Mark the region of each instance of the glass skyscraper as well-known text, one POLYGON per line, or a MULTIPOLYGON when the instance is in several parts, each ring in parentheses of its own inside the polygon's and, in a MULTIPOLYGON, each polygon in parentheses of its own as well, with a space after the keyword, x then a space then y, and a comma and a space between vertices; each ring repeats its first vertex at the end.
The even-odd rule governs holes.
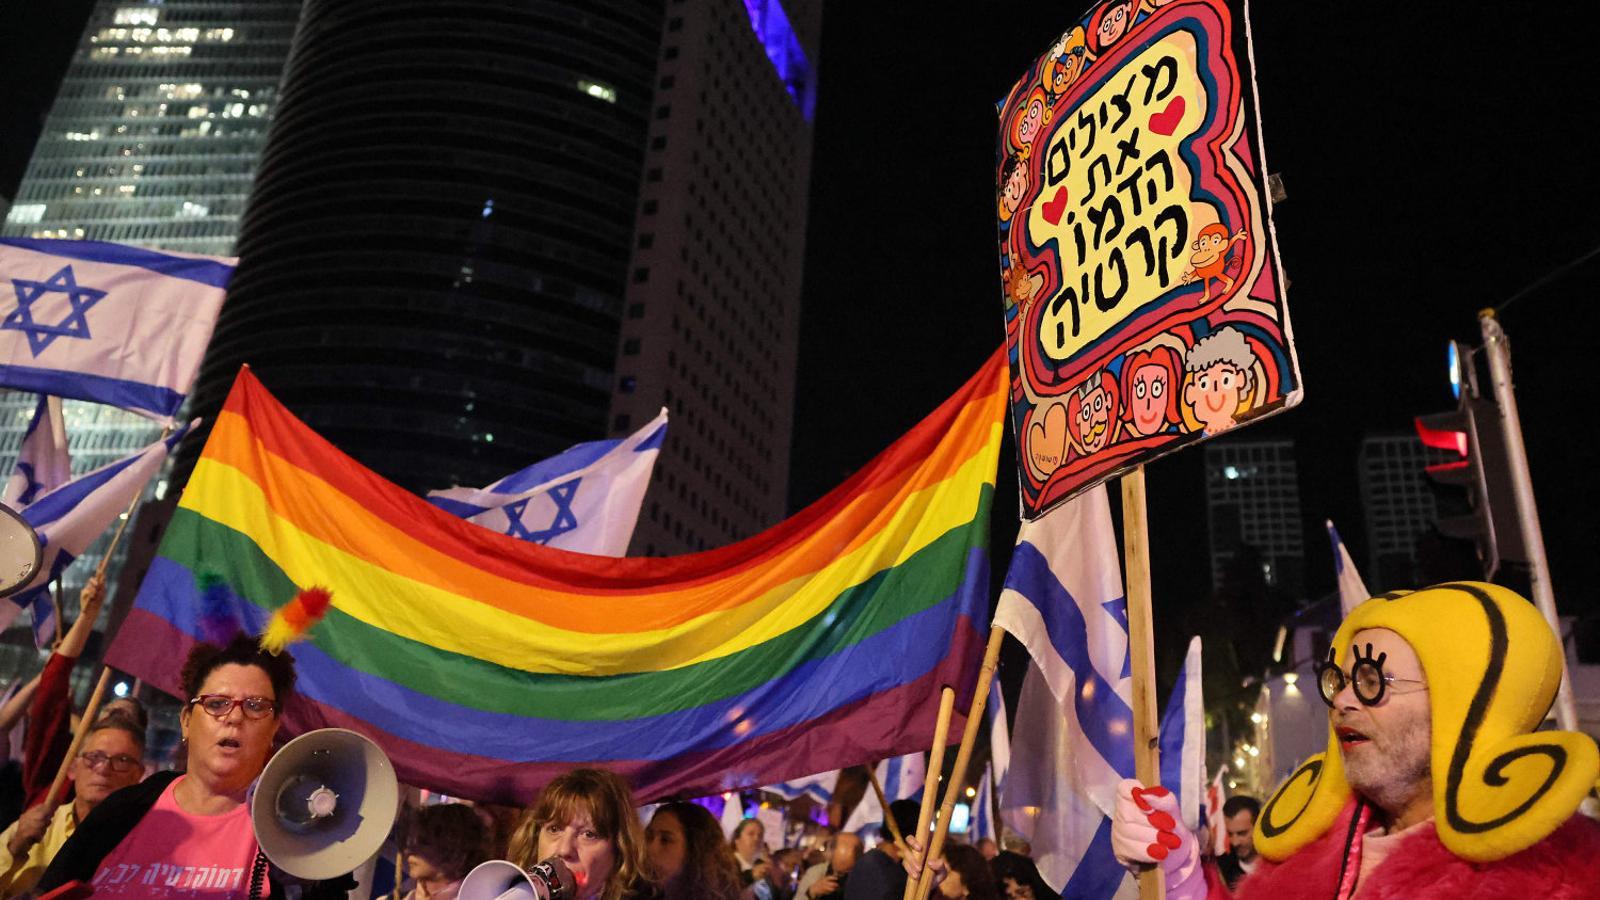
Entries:
POLYGON ((662 3, 579 0, 518 4, 480 0, 308 0, 251 203, 240 227, 238 267, 193 399, 197 415, 218 409, 241 363, 248 363, 270 391, 329 440, 381 474, 413 490, 488 483, 576 442, 604 437, 629 253, 663 20, 662 3))
MULTIPOLYGON (((92 11, 13 202, 0 229, 7 236, 104 240, 177 251, 231 255, 300 10, 299 0, 100 0, 92 11)), ((104 406, 66 400, 64 411, 75 476, 96 468, 154 442, 161 430, 147 419, 104 406)), ((0 462, 7 475, 36 404, 34 395, 0 391, 0 462)), ((66 570, 62 594, 71 615, 82 583, 98 564, 109 533, 66 570)), ((31 638, 18 629, 8 636, 8 656, 0 662, 0 676, 30 653, 31 638)))
POLYGON ((0 233, 11 236, 99 239, 188 252, 231 255, 291 40, 300 5, 296 0, 156 0, 101 0, 93 11, 0 233))

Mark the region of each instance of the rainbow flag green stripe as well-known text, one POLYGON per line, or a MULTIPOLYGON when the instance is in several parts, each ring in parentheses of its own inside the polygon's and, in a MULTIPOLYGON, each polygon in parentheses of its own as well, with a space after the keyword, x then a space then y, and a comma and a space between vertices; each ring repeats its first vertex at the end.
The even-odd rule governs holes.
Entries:
POLYGON ((932 731, 931 699, 945 682, 970 689, 987 614, 987 520, 1002 425, 1005 373, 998 354, 951 399, 842 486, 784 523, 736 545, 678 558, 614 560, 583 556, 520 542, 454 518, 372 474, 294 419, 247 371, 241 372, 108 660, 117 667, 175 692, 176 661, 201 634, 200 575, 217 574, 232 590, 235 623, 254 631, 299 588, 318 582, 334 590, 334 608, 306 642, 293 646, 302 688, 285 715, 290 731, 335 724, 363 731, 384 745, 405 780, 456 795, 489 799, 524 798, 552 774, 579 763, 601 762, 625 772, 645 797, 718 790, 858 763, 924 746, 932 731))

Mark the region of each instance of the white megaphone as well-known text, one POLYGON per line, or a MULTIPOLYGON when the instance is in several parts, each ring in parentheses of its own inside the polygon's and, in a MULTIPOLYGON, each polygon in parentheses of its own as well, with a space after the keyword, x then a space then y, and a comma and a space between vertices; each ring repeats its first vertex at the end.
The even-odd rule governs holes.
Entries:
POLYGON ((8 506, 0 503, 0 598, 6 597, 20 590, 34 580, 42 564, 42 548, 36 533, 30 524, 8 506))
POLYGON ((269 860, 289 875, 308 880, 322 880, 347 874, 373 856, 381 847, 397 817, 399 802, 398 783, 390 760, 375 743, 352 730, 329 728, 309 732, 287 743, 273 756, 258 780, 251 803, 252 826, 259 845, 269 860))
POLYGON ((494 860, 482 863, 469 872, 458 889, 457 900, 573 900, 576 896, 576 883, 572 872, 560 859, 549 858, 526 870, 507 860, 494 860))

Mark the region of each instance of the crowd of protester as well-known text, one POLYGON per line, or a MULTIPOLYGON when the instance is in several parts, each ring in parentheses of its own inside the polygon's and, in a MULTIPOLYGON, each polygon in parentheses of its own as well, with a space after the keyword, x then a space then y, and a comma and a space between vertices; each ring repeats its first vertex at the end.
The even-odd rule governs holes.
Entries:
MULTIPOLYGON (((0 858, 0 898, 40 895, 77 881, 103 896, 342 897, 356 884, 351 876, 307 885, 275 869, 260 852, 251 824, 247 793, 273 753, 282 710, 296 685, 292 657, 264 652, 255 638, 241 634, 228 646, 197 645, 182 667, 181 753, 175 771, 154 771, 145 759, 146 712, 137 700, 120 698, 97 712, 66 772, 65 788, 48 797, 78 724, 69 679, 99 609, 104 586, 93 580, 83 591, 81 616, 55 648, 41 674, 0 703, 0 734, 25 721, 21 763, 0 773, 0 858), (207 872, 169 885, 165 872, 207 872)), ((720 820, 702 804, 677 800, 640 810, 624 778, 596 767, 574 770, 551 781, 528 808, 449 802, 408 806, 395 828, 390 877, 370 879, 387 888, 379 896, 451 900, 472 868, 489 859, 507 859, 525 868, 554 857, 573 873, 582 900, 894 900, 904 896, 908 869, 921 865, 920 845, 892 837, 914 834, 920 807, 907 799, 889 804, 888 821, 854 834, 809 821, 783 835, 770 835, 760 818, 744 818, 726 835, 720 820)), ((987 837, 971 845, 958 835, 943 850, 934 897, 988 900, 1054 897, 1038 872, 1026 840, 1008 834, 1003 847, 987 837)), ((1257 807, 1230 806, 1229 830, 1246 836, 1257 807)), ((1251 863, 1247 844, 1221 861, 1229 876, 1251 863)))

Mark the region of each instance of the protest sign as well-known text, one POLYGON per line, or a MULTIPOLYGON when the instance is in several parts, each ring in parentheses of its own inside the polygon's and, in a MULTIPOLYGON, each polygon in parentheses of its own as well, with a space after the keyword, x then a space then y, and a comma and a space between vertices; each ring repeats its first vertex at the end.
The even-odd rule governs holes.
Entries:
POLYGON ((1246 4, 1240 0, 1117 0, 1099 5, 1069 29, 1036 61, 1001 104, 996 175, 1000 262, 1011 373, 1010 415, 1017 438, 1023 516, 1033 519, 1070 496, 1166 453, 1297 404, 1303 396, 1276 249, 1250 56, 1246 4))

